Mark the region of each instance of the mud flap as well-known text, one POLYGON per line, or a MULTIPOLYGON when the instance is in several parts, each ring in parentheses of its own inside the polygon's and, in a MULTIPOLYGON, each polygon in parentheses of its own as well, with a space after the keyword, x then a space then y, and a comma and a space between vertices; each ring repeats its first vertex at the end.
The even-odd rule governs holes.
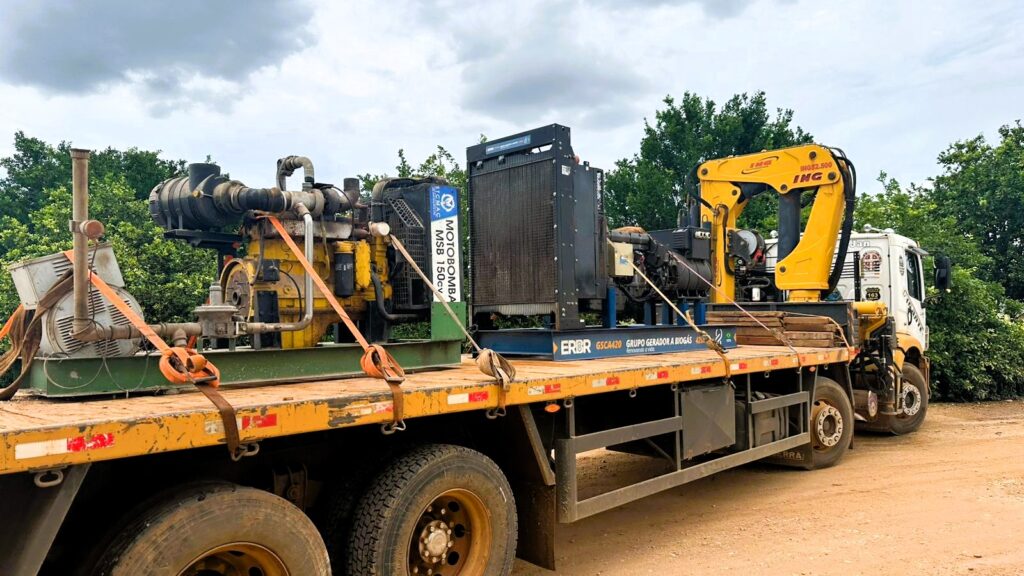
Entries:
POLYGON ((556 524, 555 511, 555 486, 536 483, 514 483, 512 485, 516 500, 519 523, 519 533, 517 549, 517 557, 549 570, 555 571, 555 553, 554 532, 556 524))

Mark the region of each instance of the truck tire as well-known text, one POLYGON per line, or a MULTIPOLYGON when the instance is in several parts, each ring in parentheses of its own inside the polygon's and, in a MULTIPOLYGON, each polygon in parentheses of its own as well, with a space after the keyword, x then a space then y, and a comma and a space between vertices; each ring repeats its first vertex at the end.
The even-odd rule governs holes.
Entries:
POLYGON ((93 573, 98 576, 208 576, 241 574, 248 576, 287 576, 291 575, 330 576, 328 554, 319 533, 305 514, 285 499, 261 490, 225 483, 204 483, 187 488, 155 502, 119 532, 99 561, 93 573))
POLYGON ((811 433, 810 460, 807 469, 818 469, 830 467, 838 463, 850 446, 854 430, 854 420, 852 403, 845 390, 834 380, 819 376, 815 388, 814 401, 811 407, 810 435, 811 433))
POLYGON ((387 576, 402 574, 441 574, 445 576, 508 575, 511 571, 516 549, 517 529, 516 509, 511 489, 504 475, 495 463, 483 454, 467 448, 451 445, 426 445, 399 456, 378 475, 356 508, 348 551, 348 574, 387 576))
POLYGON ((900 435, 911 433, 919 429, 925 420, 928 406, 928 399, 930 392, 928 384, 920 370, 911 364, 905 362, 902 368, 903 386, 903 401, 904 411, 900 415, 890 418, 890 424, 889 429, 893 434, 900 435))

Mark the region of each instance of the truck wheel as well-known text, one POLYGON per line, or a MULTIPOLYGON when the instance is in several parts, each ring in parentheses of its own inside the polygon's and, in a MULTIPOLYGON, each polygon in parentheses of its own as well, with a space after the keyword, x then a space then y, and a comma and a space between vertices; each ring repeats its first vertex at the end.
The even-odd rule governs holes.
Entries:
POLYGON ((890 431, 897 435, 907 434, 916 431, 923 423, 926 416, 928 405, 929 387, 923 375, 917 367, 905 362, 902 368, 903 380, 903 410, 901 414, 890 418, 890 431))
POLYGON ((516 510, 510 486, 498 466, 483 454, 467 448, 451 445, 428 445, 417 448, 393 461, 374 481, 356 509, 348 552, 348 574, 387 576, 397 574, 428 574, 445 576, 510 575, 516 549, 517 527, 516 510))
POLYGON ((226 483, 209 483, 190 487, 152 505, 117 535, 99 562, 94 574, 104 576, 291 576, 299 575, 330 576, 327 552, 319 533, 305 514, 288 501, 268 492, 226 483))
POLYGON ((815 389, 814 401, 812 406, 810 427, 811 437, 811 460, 807 469, 820 469, 835 465, 843 456, 850 445, 852 439, 854 424, 853 408, 850 400, 843 388, 834 380, 824 377, 818 377, 815 389))

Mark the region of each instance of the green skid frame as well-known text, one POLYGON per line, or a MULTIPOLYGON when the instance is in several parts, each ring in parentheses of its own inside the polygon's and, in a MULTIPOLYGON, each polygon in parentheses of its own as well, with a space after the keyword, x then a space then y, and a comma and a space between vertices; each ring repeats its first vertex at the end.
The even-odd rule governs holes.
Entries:
MULTIPOLYGON (((258 350, 246 348, 233 351, 215 350, 204 352, 204 356, 221 371, 221 386, 251 386, 352 377, 364 374, 359 364, 364 351, 357 344, 322 344, 314 348, 258 350)), ((181 387, 170 383, 162 376, 158 366, 159 356, 151 354, 116 358, 36 359, 32 366, 25 388, 28 392, 50 397, 74 397, 170 391, 181 387)), ((456 366, 460 364, 464 338, 463 334, 439 304, 434 303, 431 316, 431 339, 389 342, 385 347, 406 371, 412 371, 456 366)), ((453 308, 464 320, 466 312, 465 302, 452 303, 453 308)))

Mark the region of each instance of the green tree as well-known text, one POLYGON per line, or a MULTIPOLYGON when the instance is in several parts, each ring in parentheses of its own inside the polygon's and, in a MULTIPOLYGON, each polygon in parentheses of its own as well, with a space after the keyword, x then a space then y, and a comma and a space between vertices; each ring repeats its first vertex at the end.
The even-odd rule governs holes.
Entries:
POLYGON ((983 136, 957 142, 948 147, 939 157, 939 162, 943 167, 943 173, 934 179, 933 196, 938 213, 955 219, 959 231, 979 240, 982 249, 991 259, 991 265, 984 270, 984 278, 1003 284, 1009 297, 1024 300, 1024 128, 1019 121, 1012 125, 1003 125, 999 131, 1000 143, 995 146, 989 145, 983 136))
MULTIPOLYGON (((11 216, 31 227, 33 222, 27 216, 37 210, 46 199, 45 191, 71 186, 70 142, 62 142, 55 146, 17 131, 14 137, 14 152, 10 157, 0 158, 0 165, 6 172, 6 176, 0 179, 0 214, 11 216)), ((93 152, 90 161, 90 175, 99 181, 109 175, 124 179, 125 184, 132 190, 133 197, 139 200, 147 200, 151 189, 162 180, 185 173, 186 163, 181 160, 173 161, 160 158, 158 152, 141 150, 134 148, 122 151, 108 147, 104 150, 93 152)))
MULTIPOLYGON (((714 101, 686 91, 678 103, 669 95, 664 100, 665 108, 656 112, 654 125, 646 122, 639 155, 618 161, 606 178, 605 208, 612 226, 639 225, 652 229, 676 226, 678 212, 697 191, 697 182, 693 172, 699 164, 710 159, 812 142, 811 135, 798 126, 793 126, 793 110, 777 109, 774 116, 769 112, 764 91, 760 91, 751 96, 745 93, 734 96, 719 108, 714 101)), ((743 225, 765 232, 776 224, 777 199, 772 195, 764 195, 750 203, 741 218, 743 225)))
POLYGON ((880 192, 860 194, 855 212, 855 229, 861 229, 867 224, 879 229, 892 228, 901 234, 912 238, 932 254, 943 254, 950 257, 956 264, 958 268, 971 270, 973 274, 992 266, 992 259, 983 251, 977 238, 962 230, 955 218, 942 213, 932 191, 915 185, 904 188, 897 181, 882 170, 877 179, 882 188, 880 192))

